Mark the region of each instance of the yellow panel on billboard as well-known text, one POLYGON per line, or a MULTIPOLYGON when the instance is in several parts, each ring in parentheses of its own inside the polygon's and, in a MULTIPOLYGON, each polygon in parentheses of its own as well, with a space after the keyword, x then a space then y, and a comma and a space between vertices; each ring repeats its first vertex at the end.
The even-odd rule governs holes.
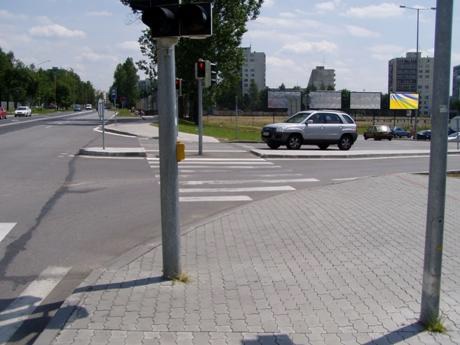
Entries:
POLYGON ((420 96, 416 93, 391 93, 390 96, 390 109, 393 110, 411 110, 418 109, 419 97, 420 96))

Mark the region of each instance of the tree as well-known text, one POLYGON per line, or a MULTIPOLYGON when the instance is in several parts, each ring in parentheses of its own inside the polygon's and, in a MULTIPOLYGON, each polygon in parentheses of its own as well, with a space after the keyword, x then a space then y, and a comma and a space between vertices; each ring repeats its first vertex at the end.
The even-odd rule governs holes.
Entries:
POLYGON ((341 96, 342 102, 341 107, 343 111, 349 111, 350 109, 350 91, 346 89, 343 89, 341 92, 341 96))
POLYGON ((280 90, 286 90, 286 87, 284 83, 283 83, 277 88, 280 90))
POLYGON ((250 83, 248 94, 249 98, 249 103, 248 105, 250 110, 253 111, 257 109, 259 104, 259 93, 257 85, 253 79, 252 79, 250 83))
POLYGON ((115 88, 118 97, 122 104, 122 107, 129 107, 127 108, 134 107, 139 98, 139 78, 137 74, 137 69, 133 62, 132 58, 127 58, 125 62, 117 65, 114 74, 114 82, 110 90, 110 95, 112 91, 115 88))
MULTIPOLYGON (((201 58, 217 63, 220 82, 217 88, 223 88, 229 91, 240 79, 240 74, 243 58, 240 48, 242 37, 246 30, 247 20, 254 19, 258 16, 263 0, 213 0, 213 35, 206 39, 201 40, 181 39, 175 49, 176 61, 176 76, 185 80, 184 93, 195 94, 194 63, 201 58)), ((156 65, 155 42, 149 34, 149 30, 145 30, 139 40, 141 51, 148 60, 141 62, 137 65, 143 69, 147 69, 150 76, 156 76, 156 65)), ((130 0, 120 0, 123 4, 128 5, 130 0)), ((211 97, 216 93, 211 90, 211 97)))

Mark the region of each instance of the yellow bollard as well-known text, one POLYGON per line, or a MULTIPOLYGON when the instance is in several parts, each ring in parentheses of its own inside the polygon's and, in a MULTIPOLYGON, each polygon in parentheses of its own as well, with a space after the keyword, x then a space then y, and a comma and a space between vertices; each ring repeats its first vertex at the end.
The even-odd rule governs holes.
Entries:
POLYGON ((185 159, 185 144, 179 141, 177 141, 176 144, 176 158, 177 162, 179 162, 185 159))

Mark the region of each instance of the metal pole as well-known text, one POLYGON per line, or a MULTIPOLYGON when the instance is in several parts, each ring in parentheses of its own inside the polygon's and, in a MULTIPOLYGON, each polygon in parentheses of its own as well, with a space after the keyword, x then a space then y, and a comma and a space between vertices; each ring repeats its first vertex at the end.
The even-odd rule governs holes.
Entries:
POLYGON ((102 123, 102 136, 103 150, 105 150, 105 114, 103 104, 100 102, 99 104, 101 117, 102 123))
POLYGON ((443 241, 447 163, 447 135, 449 108, 449 93, 450 77, 453 0, 438 0, 437 5, 435 37, 434 64, 433 102, 432 113, 432 131, 430 161, 430 167, 427 214, 425 248, 420 321, 424 324, 428 324, 439 317, 439 312, 441 277, 443 241))
POLYGON ((238 112, 238 96, 236 96, 235 101, 236 105, 235 106, 235 110, 236 118, 235 116, 236 124, 236 139, 240 138, 239 137, 239 126, 238 115, 239 117, 238 112))
POLYGON ((199 138, 198 147, 199 145, 198 151, 198 155, 202 155, 203 153, 203 83, 202 79, 197 79, 198 87, 198 140, 199 138))
POLYGON ((418 101, 419 105, 418 106, 416 110, 415 108, 414 119, 413 130, 414 134, 414 138, 416 139, 417 127, 418 114, 420 105, 420 95, 418 87, 418 83, 419 63, 419 15, 420 9, 416 8, 417 16, 417 20, 416 41, 416 80, 415 85, 416 83, 416 89, 415 91, 418 95, 418 101))
POLYGON ((456 119, 457 135, 457 150, 459 150, 459 146, 460 134, 460 119, 458 118, 456 119))
POLYGON ((175 56, 174 47, 178 40, 178 38, 161 38, 157 40, 158 70, 159 143, 160 153, 161 206, 162 243, 163 257, 163 274, 165 278, 170 279, 177 277, 181 274, 180 251, 180 233, 178 203, 178 166, 176 158, 177 116, 177 110, 175 98, 175 56))

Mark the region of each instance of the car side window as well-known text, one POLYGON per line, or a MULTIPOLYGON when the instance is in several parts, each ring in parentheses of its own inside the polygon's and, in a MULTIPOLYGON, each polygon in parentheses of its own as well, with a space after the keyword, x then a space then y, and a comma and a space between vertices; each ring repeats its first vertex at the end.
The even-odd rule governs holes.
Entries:
POLYGON ((309 116, 308 121, 313 121, 313 124, 318 124, 323 123, 321 118, 321 114, 319 113, 315 113, 317 114, 313 114, 310 118, 309 116))
POLYGON ((331 124, 341 124, 343 123, 339 116, 336 114, 330 113, 326 113, 324 114, 326 122, 324 123, 331 124))

